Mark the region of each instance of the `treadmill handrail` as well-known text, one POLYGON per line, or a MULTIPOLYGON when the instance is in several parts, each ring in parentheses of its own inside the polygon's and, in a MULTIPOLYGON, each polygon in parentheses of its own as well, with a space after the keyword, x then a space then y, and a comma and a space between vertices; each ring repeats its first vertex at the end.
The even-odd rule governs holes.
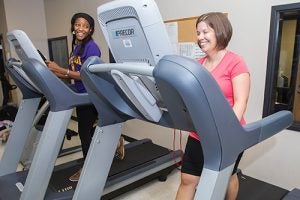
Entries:
POLYGON ((18 72, 17 71, 15 66, 18 65, 18 68, 20 64, 21 66, 21 62, 16 62, 15 59, 11 58, 10 58, 5 66, 8 72, 16 84, 19 89, 21 90, 23 99, 29 99, 43 96, 41 92, 35 87, 30 82, 29 84, 28 79, 25 79, 23 75, 18 72))
MULTIPOLYGON (((91 104, 90 100, 87 93, 78 93, 74 91, 70 88, 52 72, 48 68, 43 60, 32 42, 25 32, 21 30, 15 30, 6 34, 11 45, 15 50, 18 56, 22 63, 22 68, 19 68, 22 71, 20 75, 25 79, 30 79, 34 85, 36 85, 41 93, 46 97, 49 102, 51 111, 59 111, 64 110, 71 109, 79 105, 91 104), (60 92, 63 95, 55 95, 60 92), (22 76, 23 71, 25 76, 22 76)), ((15 65, 14 69, 17 70, 18 69, 15 65)))
POLYGON ((101 64, 105 64, 99 57, 91 56, 86 61, 83 65, 81 69, 81 77, 84 84, 89 94, 91 100, 94 104, 98 112, 99 118, 103 120, 98 121, 98 126, 104 126, 113 124, 117 122, 123 122, 133 118, 140 119, 144 119, 144 117, 132 103, 128 99, 123 97, 123 93, 120 93, 120 90, 116 90, 117 84, 111 76, 110 70, 104 70, 101 72, 92 72, 89 70, 89 66, 98 66, 95 68, 101 68, 101 64), (99 85, 101 85, 101 90, 97 90, 99 85))
POLYGON ((162 112, 158 106, 157 107, 156 101, 152 95, 146 87, 133 78, 128 76, 125 74, 117 70, 112 70, 111 73, 112 76, 119 87, 124 93, 127 97, 136 107, 143 115, 145 118, 151 121, 158 122, 162 116, 162 112))
POLYGON ((61 80, 53 73, 40 62, 37 59, 30 58, 23 62, 23 68, 25 72, 31 79, 36 85, 39 85, 39 87, 49 102, 51 111, 58 111, 70 109, 75 107, 79 105, 84 105, 91 104, 90 100, 87 93, 78 93, 74 91, 61 80), (59 92, 65 95, 55 95, 59 92))
POLYGON ((153 71, 154 67, 146 63, 105 63, 101 64, 93 64, 88 66, 88 70, 91 72, 95 73, 100 72, 108 72, 112 70, 117 70, 124 73, 129 73, 142 75, 149 76, 153 76, 153 71))
MULTIPOLYGON (((254 132, 258 132, 259 134, 258 139, 256 143, 258 143, 268 138, 281 131, 283 126, 284 127, 291 123, 293 117, 292 116, 290 111, 288 111, 282 110, 266 117, 258 121, 247 124, 243 126, 244 130, 248 133, 254 132)), ((249 148, 253 145, 249 144, 249 148)))
MULTIPOLYGON (((158 106, 154 95, 158 96, 157 95, 158 91, 150 91, 146 84, 139 79, 142 75, 149 79, 153 78, 153 71, 154 67, 146 63, 137 63, 128 62, 124 63, 112 63, 92 64, 87 66, 88 71, 91 73, 110 72, 115 82, 118 86, 132 103, 146 119, 150 121, 157 122, 161 119, 163 112, 158 106)), ((155 85, 154 79, 151 83, 151 85, 155 85)))
POLYGON ((23 70, 22 67, 22 63, 21 61, 17 61, 14 59, 10 59, 9 61, 8 59, 7 66, 13 68, 22 78, 24 80, 30 84, 33 89, 40 93, 41 93, 40 89, 38 88, 26 74, 23 70))

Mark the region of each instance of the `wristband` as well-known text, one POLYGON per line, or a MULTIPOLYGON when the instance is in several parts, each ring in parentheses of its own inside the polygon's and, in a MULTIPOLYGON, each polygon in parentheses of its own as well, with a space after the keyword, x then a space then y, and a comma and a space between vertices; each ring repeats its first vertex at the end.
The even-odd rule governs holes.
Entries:
POLYGON ((65 75, 67 77, 69 77, 70 71, 69 69, 68 69, 65 75))

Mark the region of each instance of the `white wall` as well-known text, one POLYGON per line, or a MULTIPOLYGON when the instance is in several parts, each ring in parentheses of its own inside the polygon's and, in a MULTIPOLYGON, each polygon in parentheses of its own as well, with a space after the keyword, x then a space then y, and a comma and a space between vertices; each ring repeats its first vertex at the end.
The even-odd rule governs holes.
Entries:
POLYGON ((44 7, 44 2, 41 0, 25 0, 27 1, 19 0, 4 0, 4 5, 6 13, 7 32, 11 31, 15 29, 20 29, 26 32, 31 39, 35 46, 43 52, 48 53, 47 38, 47 31, 45 21, 46 21, 44 7))
MULTIPOLYGON (((247 62, 251 75, 251 92, 246 117, 247 122, 251 122, 261 118, 263 106, 266 70, 271 6, 281 4, 298 2, 294 0, 270 0, 234 1, 226 0, 222 1, 216 0, 189 0, 185 1, 181 0, 156 0, 164 20, 176 19, 186 17, 198 16, 204 12, 213 11, 217 11, 226 12, 233 25, 234 33, 229 49, 243 56, 247 62)), ((300 133, 286 130, 276 136, 246 151, 240 166, 245 174, 258 178, 288 189, 295 187, 300 188, 300 161, 299 157, 300 147, 300 133)), ((39 10, 42 6, 41 0, 20 1, 14 0, 5 0, 5 10, 17 10, 13 5, 19 5, 18 13, 12 12, 6 17, 10 20, 9 29, 22 27, 27 30, 31 37, 38 43, 47 38, 44 31, 47 31, 48 38, 67 35, 71 43, 70 26, 70 18, 76 12, 86 12, 92 15, 96 20, 96 8, 101 4, 109 0, 45 0, 47 30, 43 24, 44 16, 42 10, 38 18, 35 10, 39 10)), ((172 148, 173 136, 173 130, 154 126, 147 123, 135 120, 126 123, 124 133, 139 138, 150 137, 157 143, 167 147, 172 148)), ((100 46, 102 50, 104 60, 108 61, 107 46, 100 32, 97 22, 94 39, 100 46)), ((184 134, 184 145, 185 143, 186 134, 184 134)))

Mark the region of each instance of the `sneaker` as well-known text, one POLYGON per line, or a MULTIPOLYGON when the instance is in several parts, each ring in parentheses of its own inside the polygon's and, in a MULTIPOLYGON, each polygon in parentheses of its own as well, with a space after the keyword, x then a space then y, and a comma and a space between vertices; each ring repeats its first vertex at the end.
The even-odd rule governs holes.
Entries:
POLYGON ((125 156, 125 149, 124 147, 125 141, 123 136, 122 135, 119 139, 119 140, 116 151, 115 156, 118 160, 123 160, 125 156))
POLYGON ((81 169, 78 171, 69 178, 70 181, 75 182, 79 181, 80 176, 81 174, 81 170, 83 169, 81 169))

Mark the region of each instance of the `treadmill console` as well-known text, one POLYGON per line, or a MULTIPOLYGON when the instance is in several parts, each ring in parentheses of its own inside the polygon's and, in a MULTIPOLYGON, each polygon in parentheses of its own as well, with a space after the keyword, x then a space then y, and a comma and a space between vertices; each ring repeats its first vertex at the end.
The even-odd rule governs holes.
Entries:
POLYGON ((115 80, 125 94, 137 108, 148 120, 158 122, 162 114, 164 105, 160 94, 156 86, 152 73, 147 73, 152 70, 163 56, 169 54, 173 54, 173 52, 170 41, 158 8, 156 4, 153 0, 117 0, 105 4, 98 7, 97 12, 97 17, 102 31, 112 54, 117 64, 110 64, 106 71, 114 71, 111 75, 115 80), (143 69, 148 72, 140 73, 143 69), (134 72, 139 66, 141 69, 134 72), (123 70, 122 68, 120 63, 124 64, 123 70), (129 67, 132 65, 133 70, 129 67), (121 71, 116 73, 116 70, 121 71))

